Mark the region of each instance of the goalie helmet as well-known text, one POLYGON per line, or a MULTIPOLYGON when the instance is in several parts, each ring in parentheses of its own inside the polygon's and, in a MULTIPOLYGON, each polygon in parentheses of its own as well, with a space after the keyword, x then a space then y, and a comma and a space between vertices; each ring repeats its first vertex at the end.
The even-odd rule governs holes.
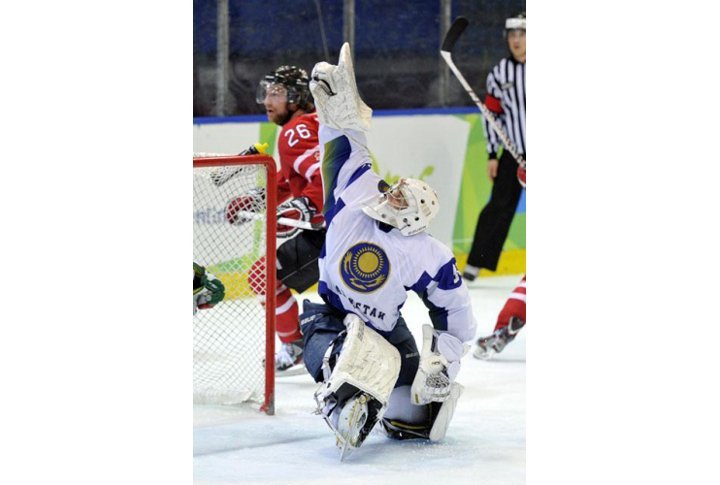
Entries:
POLYGON ((301 109, 308 109, 308 105, 313 102, 309 86, 309 77, 307 73, 304 69, 294 66, 283 65, 279 67, 272 72, 263 77, 259 83, 256 96, 256 102, 263 105, 268 88, 274 85, 280 85, 286 88, 287 94, 287 100, 288 104, 295 104, 301 109))
POLYGON ((370 204, 362 208, 363 212, 372 218, 398 228, 403 236, 411 236, 426 230, 432 220, 439 211, 439 200, 436 192, 425 182, 420 180, 407 178, 402 179, 380 195, 370 204))
POLYGON ((512 17, 506 19, 505 24, 505 36, 507 36, 507 33, 512 30, 526 30, 526 12, 522 12, 512 17))

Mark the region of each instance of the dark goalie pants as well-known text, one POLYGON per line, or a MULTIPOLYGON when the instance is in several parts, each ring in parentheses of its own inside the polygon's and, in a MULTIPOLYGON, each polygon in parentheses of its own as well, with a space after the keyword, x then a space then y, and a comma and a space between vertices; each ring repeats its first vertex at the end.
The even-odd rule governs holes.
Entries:
MULTIPOLYGON (((331 343, 335 342, 335 346, 331 355, 330 364, 332 368, 341 350, 345 337, 345 327, 343 320, 346 314, 326 304, 318 304, 305 300, 303 306, 303 312, 300 316, 300 321, 304 342, 304 362, 307 369, 316 382, 323 382, 323 376, 322 368, 324 355, 331 343)), ((380 333, 399 351, 401 358, 401 369, 395 387, 412 384, 419 365, 419 353, 414 339, 401 316, 394 329, 388 333, 380 333)))

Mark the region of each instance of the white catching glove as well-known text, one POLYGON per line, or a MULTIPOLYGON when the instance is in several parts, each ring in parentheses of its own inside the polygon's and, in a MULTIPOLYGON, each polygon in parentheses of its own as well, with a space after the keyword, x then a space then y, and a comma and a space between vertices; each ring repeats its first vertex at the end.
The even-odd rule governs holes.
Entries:
POLYGON ((448 333, 439 333, 433 330, 432 326, 425 324, 423 328, 423 345, 420 357, 419 367, 411 388, 412 403, 416 405, 428 404, 433 401, 438 402, 443 402, 449 397, 452 385, 460 369, 460 361, 470 348, 457 338, 448 333))
POLYGON ((351 129, 365 132, 369 131, 372 111, 362 100, 358 93, 349 43, 344 43, 341 49, 337 66, 324 62, 317 63, 314 67, 311 76, 310 87, 321 124, 340 130, 351 129))

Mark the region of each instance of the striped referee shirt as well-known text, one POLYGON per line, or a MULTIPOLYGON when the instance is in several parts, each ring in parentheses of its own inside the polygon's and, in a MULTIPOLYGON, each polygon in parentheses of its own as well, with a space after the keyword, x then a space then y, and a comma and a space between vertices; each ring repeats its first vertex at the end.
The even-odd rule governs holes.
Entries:
MULTIPOLYGON (((486 84, 487 92, 485 105, 495 114, 497 119, 508 135, 512 143, 520 154, 526 154, 526 137, 525 133, 526 115, 525 63, 520 63, 510 56, 501 60, 491 71, 488 75, 486 84)), ((487 145, 490 159, 497 158, 497 154, 501 141, 488 122, 484 120, 485 133, 488 141, 487 145)))

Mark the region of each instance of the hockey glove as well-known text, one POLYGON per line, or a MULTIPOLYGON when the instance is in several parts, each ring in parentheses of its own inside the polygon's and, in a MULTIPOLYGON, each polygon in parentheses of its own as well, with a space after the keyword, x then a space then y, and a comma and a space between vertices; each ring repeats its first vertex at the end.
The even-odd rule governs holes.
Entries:
POLYGON ((339 130, 351 129, 369 132, 372 111, 359 96, 349 44, 345 42, 341 49, 337 66, 324 62, 317 63, 313 69, 309 86, 315 102, 320 123, 339 130))
MULTIPOLYGON (((277 211, 278 218, 285 218, 309 223, 317 211, 311 206, 307 197, 299 197, 288 201, 278 206, 277 211)), ((300 231, 300 228, 291 225, 277 224, 277 237, 283 239, 292 237, 300 231)))
POLYGON ((203 285, 202 280, 205 274, 205 267, 193 262, 193 315, 197 314, 198 306, 198 300, 200 296, 205 290, 203 285))
POLYGON ((225 288, 223 284, 220 280, 210 273, 205 272, 205 274, 201 277, 202 289, 196 296, 195 300, 197 308, 202 309, 207 309, 211 308, 224 299, 225 295, 225 288))
POLYGON ((256 143, 239 153, 238 155, 242 156, 258 154, 265 154, 267 149, 269 145, 268 143, 256 143))
POLYGON ((226 208, 225 213, 226 220, 231 224, 241 224, 249 221, 253 219, 252 215, 258 212, 262 212, 265 208, 265 190, 262 188, 254 188, 234 199, 230 201, 226 208))
POLYGON ((412 403, 416 405, 428 404, 433 401, 438 402, 444 402, 450 395, 451 387, 460 369, 460 360, 469 348, 462 341, 448 333, 436 333, 431 326, 426 324, 423 328, 423 344, 419 367, 411 388, 411 395, 412 403))

